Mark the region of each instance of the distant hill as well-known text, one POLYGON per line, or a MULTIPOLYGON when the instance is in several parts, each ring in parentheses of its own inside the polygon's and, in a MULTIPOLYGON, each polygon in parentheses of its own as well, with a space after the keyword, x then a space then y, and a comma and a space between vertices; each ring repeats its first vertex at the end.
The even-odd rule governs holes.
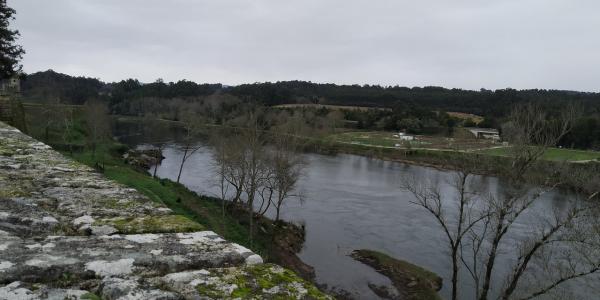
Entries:
POLYGON ((109 100, 113 104, 133 98, 150 97, 166 98, 183 97, 189 97, 207 95, 214 93, 222 88, 222 84, 197 84, 190 81, 182 80, 175 83, 165 83, 161 81, 157 81, 152 83, 142 83, 134 79, 129 79, 113 83, 106 83, 94 78, 80 77, 76 77, 56 72, 52 70, 42 72, 38 72, 28 75, 22 84, 22 92, 25 101, 34 102, 38 102, 46 100, 50 98, 58 99, 65 104, 82 104, 89 99, 94 98, 104 98, 109 100))
POLYGON ((233 88, 231 92, 237 95, 251 98, 262 101, 269 105, 305 103, 352 106, 379 107, 391 108, 410 105, 436 110, 461 112, 484 116, 501 116, 506 114, 512 106, 518 103, 533 101, 539 101, 551 110, 558 110, 569 102, 579 102, 584 104, 587 113, 600 113, 600 93, 594 93, 553 90, 517 90, 513 89, 485 90, 476 91, 459 89, 450 89, 439 87, 383 87, 375 85, 346 85, 322 84, 300 81, 289 81, 285 82, 245 84, 233 88))
POLYGON ((58 98, 65 103, 72 104, 82 104, 88 99, 98 97, 99 93, 106 84, 97 79, 82 77, 75 77, 55 72, 52 69, 47 71, 34 73, 25 77, 21 84, 21 88, 24 101, 29 102, 40 102, 45 100, 58 98))
POLYGON ((185 80, 167 83, 160 80, 152 83, 142 83, 134 79, 129 79, 114 83, 105 83, 97 79, 84 77, 74 77, 49 70, 28 75, 22 86, 25 101, 36 102, 51 98, 58 98, 63 102, 69 104, 82 104, 88 99, 96 97, 106 98, 113 105, 133 99, 146 97, 163 98, 180 98, 204 96, 219 92, 232 94, 248 101, 258 101, 267 105, 296 104, 317 104, 390 108, 411 106, 440 111, 451 111, 491 117, 502 117, 517 103, 536 101, 541 103, 550 111, 560 111, 567 103, 576 102, 583 104, 587 115, 600 115, 600 93, 553 90, 527 90, 501 89, 493 91, 483 89, 478 91, 437 87, 384 87, 376 85, 347 85, 325 84, 302 81, 291 81, 244 84, 236 86, 224 86, 220 84, 200 84, 185 80))

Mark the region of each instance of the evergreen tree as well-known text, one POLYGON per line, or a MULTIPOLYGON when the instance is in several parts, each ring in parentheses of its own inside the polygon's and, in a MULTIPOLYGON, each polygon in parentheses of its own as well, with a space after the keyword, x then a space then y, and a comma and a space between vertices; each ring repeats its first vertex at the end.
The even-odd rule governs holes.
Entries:
POLYGON ((9 28, 10 21, 14 19, 15 10, 7 6, 6 0, 0 0, 0 79, 5 79, 11 77, 17 72, 21 71, 22 67, 19 62, 25 52, 21 46, 14 43, 20 35, 18 30, 13 30, 9 28))

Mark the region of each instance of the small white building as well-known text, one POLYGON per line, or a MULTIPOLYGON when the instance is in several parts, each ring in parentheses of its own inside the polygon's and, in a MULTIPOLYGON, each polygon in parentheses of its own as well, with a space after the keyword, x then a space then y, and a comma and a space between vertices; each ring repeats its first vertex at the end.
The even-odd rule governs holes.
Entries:
POLYGON ((402 141, 411 141, 415 140, 415 137, 411 135, 407 135, 406 133, 400 132, 398 134, 398 138, 402 141))
POLYGON ((475 138, 480 139, 490 139, 495 141, 499 141, 500 139, 499 131, 495 129, 491 128, 481 128, 467 127, 469 128, 465 128, 475 136, 475 138))

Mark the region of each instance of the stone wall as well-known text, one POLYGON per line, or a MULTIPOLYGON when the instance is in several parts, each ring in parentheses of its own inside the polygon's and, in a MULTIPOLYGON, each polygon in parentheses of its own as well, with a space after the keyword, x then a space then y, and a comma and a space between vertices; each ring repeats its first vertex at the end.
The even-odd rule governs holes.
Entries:
POLYGON ((88 167, 66 158, 46 145, 5 124, 0 122, 0 299, 180 299, 265 298, 302 299, 329 298, 290 271, 273 264, 265 264, 260 256, 239 245, 225 240, 213 232, 203 230, 202 226, 180 215, 176 215, 168 208, 152 201, 135 190, 109 180, 88 167))

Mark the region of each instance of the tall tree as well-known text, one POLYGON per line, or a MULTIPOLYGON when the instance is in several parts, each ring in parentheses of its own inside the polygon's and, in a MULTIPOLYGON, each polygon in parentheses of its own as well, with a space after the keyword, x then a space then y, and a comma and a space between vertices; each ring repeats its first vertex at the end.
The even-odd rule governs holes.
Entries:
POLYGON ((22 69, 22 67, 19 63, 22 57, 25 52, 21 46, 16 44, 16 41, 20 35, 18 30, 9 29, 10 21, 14 20, 15 10, 7 6, 6 0, 0 0, 0 79, 5 79, 9 78, 22 69))
POLYGON ((194 139, 200 130, 202 125, 206 124, 206 119, 198 112, 202 104, 196 103, 182 105, 181 109, 181 122, 185 130, 185 136, 183 146, 183 156, 181 161, 177 178, 177 183, 181 182, 180 181, 183 169, 186 162, 193 154, 199 150, 202 146, 194 142, 194 139))

